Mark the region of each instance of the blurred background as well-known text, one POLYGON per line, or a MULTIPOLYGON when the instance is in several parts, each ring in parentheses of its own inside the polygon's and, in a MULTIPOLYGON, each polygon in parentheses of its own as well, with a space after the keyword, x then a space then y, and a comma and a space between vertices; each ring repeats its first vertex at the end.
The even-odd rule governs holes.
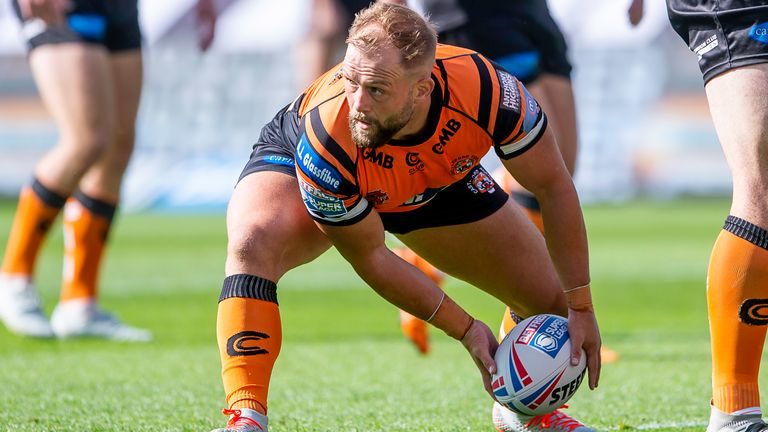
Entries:
MULTIPOLYGON (((219 0, 220 13, 216 37, 210 51, 201 55, 194 45, 194 0, 139 1, 145 41, 145 81, 139 118, 137 150, 130 166, 124 188, 124 210, 223 211, 238 175, 263 124, 300 91, 301 60, 295 52, 308 27, 311 0, 219 0)), ((580 152, 576 176, 577 186, 585 203, 620 203, 639 197, 669 199, 684 196, 713 196, 730 194, 729 175, 711 123, 696 59, 669 26, 663 0, 646 0, 644 18, 638 27, 630 26, 627 16, 628 0, 551 0, 548 5, 568 40, 578 114, 580 152)), ((0 196, 16 197, 21 185, 29 181, 35 160, 56 141, 56 129, 38 97, 29 71, 17 20, 8 1, 0 1, 0 196)))

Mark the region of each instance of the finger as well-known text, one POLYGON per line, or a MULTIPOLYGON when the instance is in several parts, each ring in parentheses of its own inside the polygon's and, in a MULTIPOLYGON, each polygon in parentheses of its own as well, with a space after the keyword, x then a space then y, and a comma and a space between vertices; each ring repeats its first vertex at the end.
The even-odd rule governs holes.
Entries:
POLYGON ((591 391, 597 388, 599 381, 600 367, 601 365, 599 348, 594 348, 590 350, 587 359, 587 363, 589 375, 589 384, 591 391))

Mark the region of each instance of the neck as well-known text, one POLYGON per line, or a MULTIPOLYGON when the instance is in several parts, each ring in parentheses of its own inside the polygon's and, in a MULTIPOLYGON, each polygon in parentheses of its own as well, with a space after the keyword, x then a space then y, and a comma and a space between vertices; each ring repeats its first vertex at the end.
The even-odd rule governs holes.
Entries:
POLYGON ((426 126, 428 117, 429 110, 431 103, 431 98, 425 98, 424 101, 415 105, 413 114, 409 122, 399 131, 394 135, 393 139, 402 139, 418 133, 426 126))

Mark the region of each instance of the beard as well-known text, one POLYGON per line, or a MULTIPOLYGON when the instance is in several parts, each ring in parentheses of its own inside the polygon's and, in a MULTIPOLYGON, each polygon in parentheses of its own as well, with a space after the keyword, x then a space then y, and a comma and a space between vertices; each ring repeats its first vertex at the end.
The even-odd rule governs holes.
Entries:
POLYGON ((361 113, 350 110, 348 118, 349 122, 349 127, 352 138, 358 147, 365 148, 377 148, 382 146, 392 139, 396 133, 403 129, 411 119, 414 109, 411 101, 399 112, 381 122, 371 118, 367 117, 361 113), (368 129, 363 129, 359 127, 359 120, 368 124, 368 129))

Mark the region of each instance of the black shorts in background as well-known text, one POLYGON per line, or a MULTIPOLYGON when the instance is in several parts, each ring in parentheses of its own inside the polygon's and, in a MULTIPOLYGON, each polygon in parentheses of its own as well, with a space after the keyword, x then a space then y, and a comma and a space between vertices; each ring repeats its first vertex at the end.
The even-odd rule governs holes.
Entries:
POLYGON ((88 43, 101 45, 111 52, 141 49, 141 33, 139 23, 137 0, 72 0, 72 9, 67 12, 67 26, 58 28, 47 28, 41 20, 22 20, 20 8, 17 0, 13 0, 12 4, 17 15, 22 22, 22 32, 30 50, 42 45, 62 43, 88 43))
POLYGON ((732 69, 753 64, 768 62, 768 0, 667 0, 668 15, 672 26, 698 57, 699 64, 705 83, 717 75, 732 69))
POLYGON ((491 1, 459 0, 469 20, 463 26, 440 33, 440 42, 469 48, 479 52, 499 64, 525 84, 533 82, 543 73, 559 76, 570 79, 572 67, 567 57, 567 43, 560 29, 551 15, 545 0, 495 0, 491 1))

